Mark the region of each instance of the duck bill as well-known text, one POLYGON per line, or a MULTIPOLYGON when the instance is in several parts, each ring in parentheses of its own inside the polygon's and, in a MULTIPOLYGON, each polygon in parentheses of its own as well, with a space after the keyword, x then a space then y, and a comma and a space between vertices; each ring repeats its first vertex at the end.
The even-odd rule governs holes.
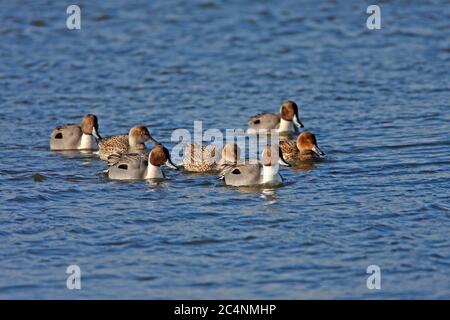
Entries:
POLYGON ((161 145, 161 143, 160 143, 152 137, 150 135, 150 138, 148 140, 156 146, 159 145, 161 145))
POLYGON ((304 128, 304 126, 300 120, 298 116, 298 114, 295 114, 293 118, 293 123, 299 128, 304 128))
POLYGON ((175 170, 179 170, 179 169, 169 158, 165 163, 166 166, 170 168, 175 170))
POLYGON ((312 149, 313 152, 320 156, 325 156, 325 154, 316 144, 312 149))

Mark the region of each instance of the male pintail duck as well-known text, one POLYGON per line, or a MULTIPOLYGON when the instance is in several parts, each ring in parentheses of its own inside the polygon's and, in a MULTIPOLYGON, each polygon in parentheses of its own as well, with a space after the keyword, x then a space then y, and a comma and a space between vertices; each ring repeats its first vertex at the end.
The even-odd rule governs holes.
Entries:
POLYGON ((240 155, 240 150, 237 144, 227 144, 221 149, 213 145, 189 144, 185 146, 184 152, 183 165, 185 170, 195 172, 205 172, 223 169, 225 165, 232 164, 236 164, 240 155), (219 155, 220 153, 220 159, 217 161, 219 155))
POLYGON ((291 162, 291 161, 300 160, 319 159, 326 154, 318 147, 317 142, 315 135, 308 131, 303 131, 298 137, 296 141, 292 140, 284 141, 280 141, 280 148, 282 152, 284 159, 291 162))
POLYGON ((273 145, 265 147, 262 153, 262 158, 261 162, 254 164, 241 164, 229 166, 222 170, 222 171, 219 175, 219 179, 224 180, 225 184, 233 186, 248 186, 264 184, 278 184, 282 182, 282 178, 278 171, 279 171, 279 164, 289 166, 284 160, 278 146, 273 145))
POLYGON ((113 154, 132 153, 142 153, 145 149, 145 142, 149 140, 154 144, 157 145, 159 144, 150 134, 148 130, 145 126, 137 125, 131 128, 128 135, 117 135, 108 137, 104 139, 100 139, 98 143, 99 149, 98 153, 101 159, 106 161, 109 155, 113 154))
POLYGON ((288 100, 284 101, 280 108, 280 113, 264 113, 253 116, 248 120, 248 125, 247 134, 255 134, 264 129, 268 130, 275 129, 280 133, 285 132, 290 132, 297 131, 293 126, 294 123, 297 128, 304 128, 303 124, 302 124, 298 115, 298 108, 297 104, 293 101, 288 100))
POLYGON ((84 116, 80 125, 74 124, 68 124, 57 127, 52 131, 50 139, 50 150, 95 150, 98 148, 97 144, 97 140, 101 139, 101 138, 98 132, 98 121, 96 116, 92 114, 88 114, 84 116))
POLYGON ((161 145, 157 145, 149 153, 148 157, 142 153, 122 154, 113 154, 108 157, 108 163, 110 167, 107 171, 109 178, 115 180, 131 180, 154 179, 164 179, 165 176, 161 169, 162 164, 177 170, 179 169, 172 163, 169 151, 161 145))

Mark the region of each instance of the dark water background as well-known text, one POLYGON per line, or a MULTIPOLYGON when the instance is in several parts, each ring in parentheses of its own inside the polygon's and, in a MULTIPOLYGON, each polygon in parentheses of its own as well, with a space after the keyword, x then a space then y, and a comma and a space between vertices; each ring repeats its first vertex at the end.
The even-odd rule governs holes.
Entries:
POLYGON ((382 30, 369 31, 366 27, 368 1, 214 1, 81 1, 82 31, 68 31, 65 26, 67 1, 1 1, 0 11, 0 298, 450 298, 450 105, 450 6, 448 1, 381 1, 382 30), (92 155, 64 155, 48 151, 48 137, 54 125, 77 121, 87 112, 98 114, 102 135, 126 132, 132 124, 145 123, 156 138, 171 146, 170 135, 174 128, 192 129, 193 120, 203 120, 204 128, 244 128, 248 117, 258 111, 276 111, 284 98, 298 101, 303 124, 317 135, 320 147, 328 153, 330 160, 302 170, 282 169, 287 183, 275 190, 242 190, 226 187, 212 176, 201 176, 165 170, 171 179, 161 184, 109 182, 101 173, 105 165, 92 155), (82 267, 82 291, 66 290, 66 267, 72 263, 82 267), (366 288, 366 267, 372 264, 381 266, 382 289, 374 292, 366 288), (34 172, 43 175, 43 182, 33 180, 34 172))

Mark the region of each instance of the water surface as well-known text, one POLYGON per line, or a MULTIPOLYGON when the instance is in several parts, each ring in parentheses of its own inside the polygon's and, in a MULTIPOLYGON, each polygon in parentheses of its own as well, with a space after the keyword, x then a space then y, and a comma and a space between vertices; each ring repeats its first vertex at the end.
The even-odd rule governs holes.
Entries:
POLYGON ((65 27, 67 1, 34 1, 3 1, 0 5, 0 157, 0 298, 128 298, 151 299, 174 298, 238 298, 300 299, 319 298, 450 298, 450 163, 449 114, 450 7, 447 1, 379 1, 382 13, 382 30, 369 31, 365 26, 368 1, 168 1, 82 1, 82 30, 69 32, 65 27), (257 112, 278 110, 283 99, 294 99, 300 106, 300 116, 307 129, 315 133, 329 160, 308 167, 282 170, 286 184, 271 190, 229 188, 210 175, 204 176, 166 170, 169 180, 158 184, 143 182, 111 182, 102 173, 106 166, 92 154, 64 154, 48 151, 50 129, 59 124, 79 121, 86 112, 98 114, 102 135, 126 132, 132 124, 146 124, 157 139, 170 146, 172 129, 185 128, 192 130, 193 120, 203 120, 203 128, 244 128, 248 117, 257 112), (66 270, 70 263, 79 265, 82 272, 82 290, 66 290, 66 270), (366 288, 366 266, 377 264, 382 272, 382 290, 372 291, 366 288))

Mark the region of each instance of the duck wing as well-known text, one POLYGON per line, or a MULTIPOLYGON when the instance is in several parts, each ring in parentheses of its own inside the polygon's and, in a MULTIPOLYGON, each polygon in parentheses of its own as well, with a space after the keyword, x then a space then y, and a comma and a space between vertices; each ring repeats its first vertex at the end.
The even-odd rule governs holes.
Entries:
POLYGON ((118 180, 143 179, 145 175, 146 170, 148 166, 148 161, 143 154, 113 154, 108 157, 108 163, 110 166, 108 170, 108 174, 109 178, 118 180))
POLYGON ((50 148, 53 150, 75 150, 78 148, 82 134, 82 131, 80 126, 76 124, 64 124, 66 125, 59 126, 53 129, 50 138, 50 148))
POLYGON ((184 153, 183 164, 184 168, 189 171, 204 172, 212 170, 215 168, 217 152, 219 151, 216 146, 212 145, 187 144, 184 149, 184 153))
POLYGON ((114 154, 118 154, 127 153, 129 148, 128 135, 115 135, 102 139, 98 142, 100 159, 107 160, 110 155, 114 154))
POLYGON ((275 129, 279 126, 280 118, 280 114, 272 113, 260 113, 249 118, 248 123, 248 129, 260 130, 261 129, 275 129))
POLYGON ((283 157, 286 161, 292 161, 296 159, 298 159, 299 151, 296 144, 296 141, 292 140, 281 140, 279 144, 283 157))

